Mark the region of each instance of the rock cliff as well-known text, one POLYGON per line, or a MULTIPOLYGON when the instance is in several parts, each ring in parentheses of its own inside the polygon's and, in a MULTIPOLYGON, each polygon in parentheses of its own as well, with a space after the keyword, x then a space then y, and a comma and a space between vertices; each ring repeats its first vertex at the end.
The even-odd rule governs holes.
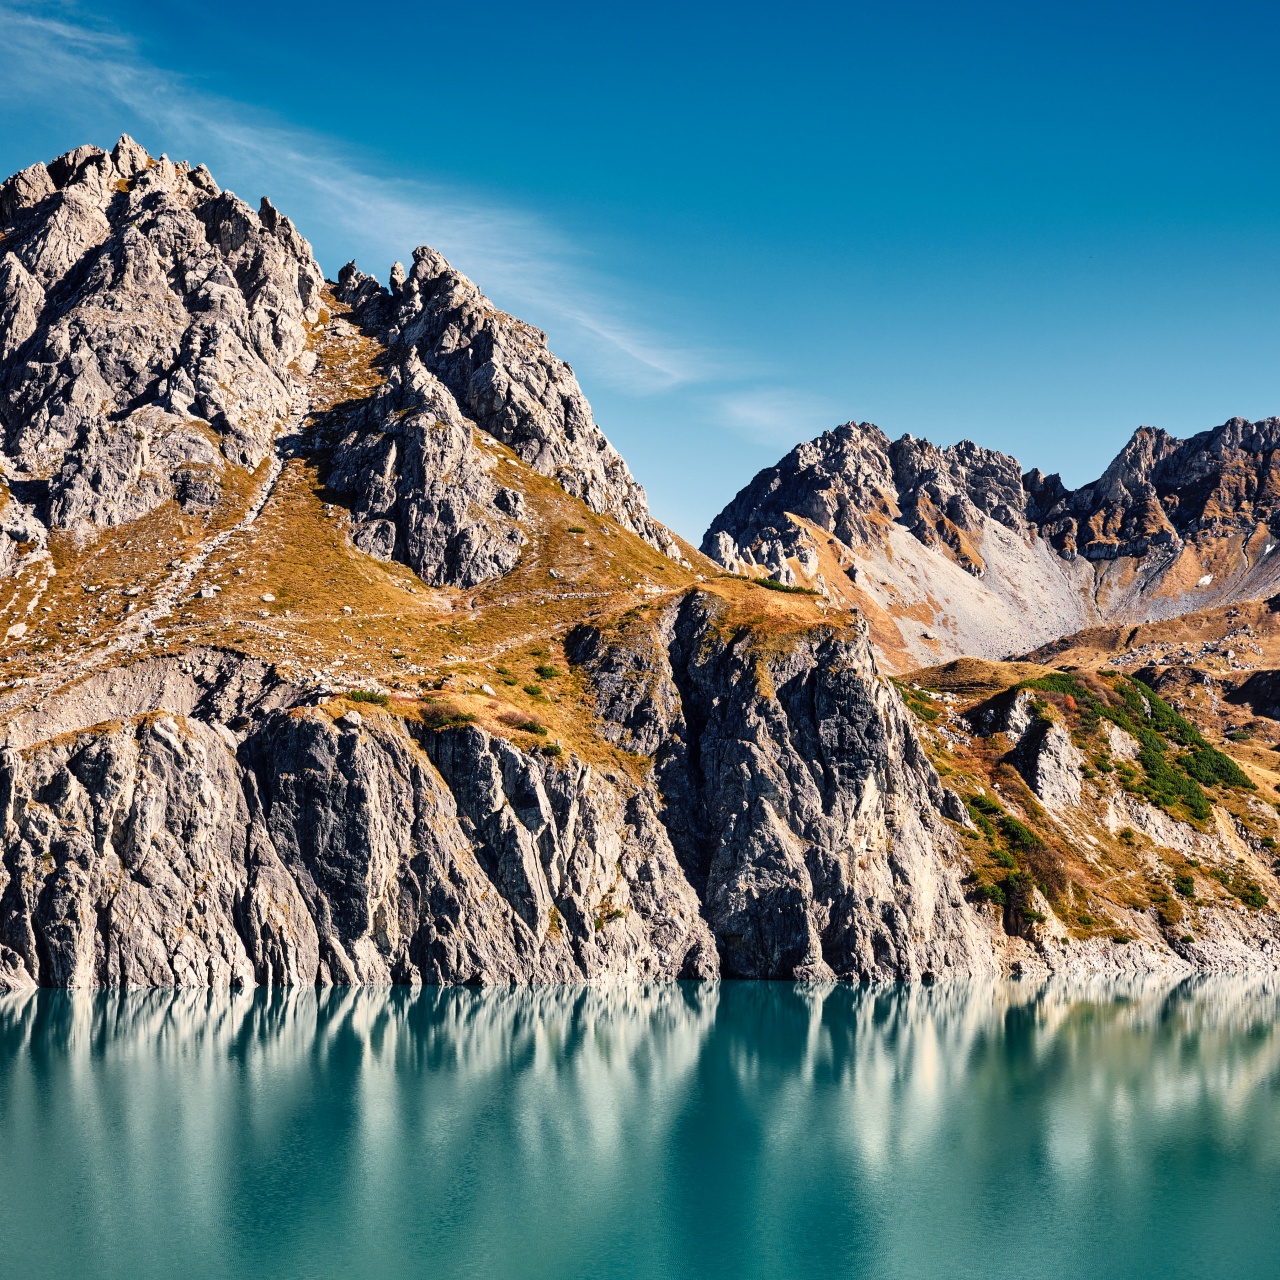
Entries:
POLYGON ((430 727, 413 718, 321 705, 265 668, 206 650, 143 661, 60 694, 11 722, 0 777, 5 826, 0 925, 6 981, 66 985, 545 981, 673 977, 890 978, 997 970, 992 933, 963 899, 957 841, 943 817, 944 793, 893 690, 877 677, 865 632, 820 630, 773 654, 719 634, 724 602, 696 591, 671 602, 657 619, 608 632, 580 626, 566 651, 591 678, 600 730, 645 751, 653 767, 628 775, 563 755, 523 749, 470 723, 430 727), (120 718, 93 725, 108 702, 120 718), (621 668, 634 674, 620 687, 607 673, 621 668))

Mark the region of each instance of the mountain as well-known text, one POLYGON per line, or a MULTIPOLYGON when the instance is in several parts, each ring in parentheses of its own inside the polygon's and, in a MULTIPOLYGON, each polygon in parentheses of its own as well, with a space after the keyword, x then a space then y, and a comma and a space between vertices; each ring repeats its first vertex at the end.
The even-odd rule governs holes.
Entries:
POLYGON ((1269 643, 1269 615, 1205 614, 1200 664, 1234 663, 1206 696, 1149 664, 1167 641, 1078 628, 1133 607, 1166 610, 1262 589, 1270 563, 1257 543, 1269 509, 1259 452, 1270 423, 1180 445, 1153 435, 1094 487, 1074 493, 975 445, 946 450, 850 426, 803 447, 734 500, 700 553, 662 526, 544 334, 503 312, 427 246, 382 284, 351 265, 326 282, 304 238, 266 199, 252 209, 200 168, 155 158, 125 137, 109 153, 85 146, 0 184, 0 732, 0 987, 566 982, 735 977, 815 981, 1229 968, 1272 963, 1280 933, 1274 849, 1272 684, 1224 646, 1269 643), (1035 642, 1066 647, 1017 665, 964 658, 895 680, 885 674, 952 647, 1004 653, 1035 642), (1178 585, 1209 564, 1213 584, 1178 585))
POLYGON ((1140 428, 1100 479, 1073 492, 1036 469, 1024 474, 1017 460, 966 441, 943 450, 907 435, 893 443, 873 424, 847 424, 799 446, 775 466, 764 470, 715 518, 701 550, 727 568, 768 573, 786 583, 807 583, 868 614, 884 659, 900 670, 963 655, 997 658, 1025 651, 1080 628, 1110 622, 1146 622, 1216 605, 1274 594, 1280 586, 1280 474, 1276 472, 1280 418, 1251 423, 1238 418, 1183 442, 1148 427, 1140 428))

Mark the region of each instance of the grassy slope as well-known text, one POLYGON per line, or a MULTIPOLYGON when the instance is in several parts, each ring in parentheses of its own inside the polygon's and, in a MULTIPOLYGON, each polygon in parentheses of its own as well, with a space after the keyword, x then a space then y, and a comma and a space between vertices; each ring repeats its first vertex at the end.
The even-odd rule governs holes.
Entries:
POLYGON ((1122 674, 1079 668, 1068 672, 1035 663, 1001 663, 964 659, 914 673, 901 684, 921 725, 928 753, 946 782, 966 799, 978 830, 963 835, 974 862, 972 896, 1010 899, 1009 873, 1038 883, 1073 936, 1128 936, 1136 912, 1154 916, 1162 928, 1179 935, 1189 927, 1185 902, 1221 902, 1241 909, 1274 909, 1279 893, 1273 843, 1280 834, 1275 807, 1277 777, 1273 769, 1259 769, 1249 750, 1221 737, 1212 724, 1194 725, 1172 708, 1158 716, 1160 745, 1178 786, 1190 793, 1198 789, 1208 801, 1208 814, 1152 779, 1142 761, 1113 761, 1104 732, 1109 722, 1137 732, 1152 723, 1133 711, 1139 687, 1122 674), (1065 725, 1087 764, 1081 807, 1057 816, 1045 810, 1014 767, 1008 743, 1000 733, 987 738, 973 735, 962 715, 998 693, 1019 688, 1031 688, 1045 717, 1065 725), (1108 822, 1108 800, 1125 792, 1154 804, 1191 829, 1217 837, 1225 855, 1213 863, 1191 857, 1128 827, 1108 822), (1193 753, 1207 751, 1226 753, 1253 786, 1200 784, 1185 776, 1193 753))

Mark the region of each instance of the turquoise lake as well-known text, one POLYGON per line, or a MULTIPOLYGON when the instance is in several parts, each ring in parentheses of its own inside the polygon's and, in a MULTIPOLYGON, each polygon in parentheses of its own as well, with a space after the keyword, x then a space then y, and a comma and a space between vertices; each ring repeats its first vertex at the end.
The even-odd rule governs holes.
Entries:
POLYGON ((940 985, 885 988, 738 983, 610 989, 66 993, 0 998, 0 1272, 6 1276, 851 1277, 1236 1277, 1280 1275, 1280 985, 1269 979, 1130 986, 940 985))

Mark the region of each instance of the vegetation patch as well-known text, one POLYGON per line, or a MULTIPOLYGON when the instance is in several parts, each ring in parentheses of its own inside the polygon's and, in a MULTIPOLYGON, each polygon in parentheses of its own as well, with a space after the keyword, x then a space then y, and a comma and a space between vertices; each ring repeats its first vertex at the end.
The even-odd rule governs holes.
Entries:
POLYGON ((1094 768, 1103 773, 1114 770, 1123 788, 1169 812, 1201 826, 1211 817, 1211 804, 1203 788, 1217 786, 1253 791, 1256 786, 1230 757, 1210 744, 1197 727, 1177 712, 1144 682, 1112 672, 1099 673, 1115 681, 1111 688, 1098 680, 1088 681, 1066 672, 1054 672, 1022 682, 1016 688, 1049 693, 1061 700, 1063 710, 1074 715, 1078 740, 1095 738, 1104 720, 1116 725, 1138 742, 1137 767, 1127 761, 1114 765, 1104 747, 1093 757, 1094 768))
POLYGON ((432 702, 424 705, 419 714, 419 720, 427 728, 433 730, 442 730, 476 722, 475 714, 462 711, 446 703, 432 702))
POLYGON ((1206 868, 1205 873, 1223 886, 1228 892, 1253 910, 1258 910, 1267 905, 1268 898, 1256 881, 1247 875, 1243 865, 1238 865, 1232 873, 1220 868, 1206 868))
POLYGON ((910 683, 894 679, 893 683, 911 712, 918 718, 930 723, 936 721, 939 717, 941 709, 930 695, 921 689, 910 683))
POLYGON ((817 597, 822 594, 816 590, 796 585, 788 585, 773 579, 751 579, 752 585, 783 593, 817 597))
POLYGON ((987 839, 991 859, 1004 874, 994 874, 989 882, 976 875, 969 895, 972 900, 989 902, 1001 910, 1006 931, 1012 934, 1024 934, 1029 926, 1043 922, 1044 915, 1033 907, 1033 892, 1038 888, 1048 897, 1061 899, 1066 887, 1064 865, 1060 856, 1037 831, 1005 810, 1001 804, 990 796, 979 793, 965 798, 966 807, 975 824, 987 839))
POLYGON ((526 715, 513 709, 505 712, 498 718, 501 722, 515 729, 541 737, 547 736, 549 732, 547 726, 537 719, 526 715))

